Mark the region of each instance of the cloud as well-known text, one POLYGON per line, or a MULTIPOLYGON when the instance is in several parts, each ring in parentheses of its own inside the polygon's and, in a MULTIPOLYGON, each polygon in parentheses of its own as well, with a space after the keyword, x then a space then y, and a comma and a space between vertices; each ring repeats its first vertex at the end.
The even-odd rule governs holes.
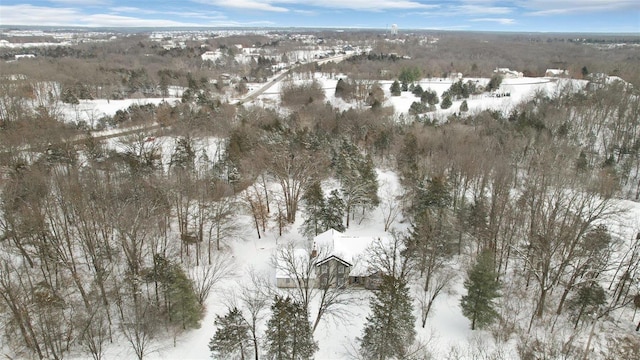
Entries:
POLYGON ((185 23, 171 20, 161 19, 145 19, 133 17, 108 14, 96 14, 87 16, 84 20, 87 24, 86 26, 115 27, 171 27, 194 26, 201 26, 201 24, 189 23, 185 23))
MULTIPOLYGON (((412 0, 230 0, 194 0, 195 2, 205 4, 228 8, 232 8, 263 11, 280 12, 294 11, 294 7, 296 8, 301 6, 339 10, 353 10, 379 12, 385 10, 395 10, 428 9, 439 6, 431 4, 425 4, 421 2, 412 0)), ((301 11, 297 8, 296 11, 301 11)))
POLYGON ((127 6, 119 6, 115 7, 109 8, 110 11, 115 13, 124 15, 129 14, 161 15, 169 15, 173 17, 188 18, 211 20, 220 20, 228 18, 223 14, 216 11, 202 11, 196 12, 191 9, 190 11, 178 11, 174 10, 170 11, 163 10, 159 10, 151 8, 147 9, 127 6))
POLYGON ((409 10, 430 9, 439 6, 432 4, 425 4, 417 1, 405 0, 396 1, 392 0, 310 0, 308 1, 301 1, 298 3, 319 7, 368 11, 397 10, 409 10))
POLYGON ((469 4, 464 4, 466 5, 453 6, 451 10, 458 12, 468 14, 481 15, 479 14, 496 15, 507 14, 513 12, 513 8, 501 6, 485 6, 469 4))
POLYGON ((437 5, 431 5, 431 11, 413 13, 413 14, 431 17, 457 17, 462 15, 466 16, 471 15, 477 16, 486 15, 504 15, 512 13, 518 10, 514 7, 506 6, 494 6, 495 1, 479 0, 464 0, 447 4, 437 5))
POLYGON ((70 22, 75 22, 84 14, 80 14, 77 10, 70 8, 60 8, 44 7, 28 5, 0 5, 0 13, 5 14, 11 14, 10 19, 3 19, 3 23, 11 22, 9 25, 60 25, 64 24, 69 25, 70 22))
POLYGON ((258 11, 279 12, 289 12, 288 8, 281 7, 272 5, 272 3, 283 3, 283 2, 267 0, 196 0, 194 2, 209 5, 213 5, 226 8, 241 9, 258 11))
POLYGON ((470 21, 475 22, 494 22, 503 25, 512 25, 516 23, 515 19, 507 18, 473 18, 475 19, 470 19, 470 21))
POLYGON ((522 8, 529 10, 528 15, 541 16, 595 12, 606 12, 623 11, 627 10, 632 11, 640 11, 640 1, 636 0, 532 0, 528 1, 517 1, 522 8))
POLYGON ((113 27, 180 27, 213 26, 210 24, 201 24, 163 19, 150 19, 112 14, 85 14, 74 8, 61 8, 26 5, 10 5, 6 6, 0 5, 0 13, 8 14, 12 14, 11 18, 6 25, 27 25, 60 26, 113 27))
POLYGON ((81 6, 100 6, 107 5, 111 4, 111 1, 107 0, 48 0, 53 3, 66 5, 81 6))

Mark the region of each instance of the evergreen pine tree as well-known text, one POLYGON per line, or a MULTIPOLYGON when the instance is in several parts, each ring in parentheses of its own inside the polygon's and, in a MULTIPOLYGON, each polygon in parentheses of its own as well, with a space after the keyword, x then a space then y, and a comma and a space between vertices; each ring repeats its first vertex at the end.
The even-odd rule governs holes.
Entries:
POLYGON ((365 192, 363 201, 363 206, 369 206, 374 207, 378 205, 380 201, 378 195, 378 187, 377 174, 375 170, 375 166, 371 157, 370 154, 367 154, 364 159, 364 160, 360 162, 359 171, 361 181, 363 181, 365 185, 365 192))
POLYGON ((463 315, 472 320, 471 329, 482 328, 492 323, 498 315, 495 309, 494 299, 500 296, 499 292, 500 286, 496 280, 497 276, 493 263, 493 255, 489 250, 484 250, 479 255, 476 263, 467 273, 467 278, 463 284, 467 291, 467 295, 463 296, 460 303, 463 315))
POLYGON ((346 86, 345 81, 341 78, 337 81, 335 92, 335 97, 339 97, 342 98, 345 96, 346 86))
POLYGON ((581 70, 581 75, 582 73, 583 78, 585 78, 589 75, 589 71, 586 66, 583 66, 581 70))
POLYGON ((203 310, 193 289, 191 281, 182 269, 178 264, 171 264, 171 274, 170 279, 167 284, 167 297, 169 305, 169 314, 171 322, 176 324, 180 324, 183 329, 194 328, 199 328, 201 319, 203 315, 203 310))
POLYGON ((196 153, 194 149, 192 140, 188 137, 178 137, 176 140, 176 144, 173 152, 171 156, 171 160, 170 162, 171 166, 186 169, 193 169, 196 156, 196 153))
POLYGON ((422 93, 421 98, 421 102, 426 103, 430 105, 434 105, 438 103, 439 99, 437 94, 434 90, 427 89, 422 93))
POLYGON ((396 79, 392 84, 390 88, 391 95, 394 96, 400 96, 401 94, 401 89, 400 84, 396 79))
POLYGON ((413 115, 417 115, 428 112, 429 108, 424 103, 420 102, 414 101, 411 105, 409 109, 409 114, 413 115))
POLYGON ((598 311, 601 306, 605 304, 606 298, 605 290, 601 286, 595 282, 588 283, 590 284, 579 287, 577 292, 568 302, 568 307, 575 321, 574 330, 578 327, 580 320, 586 316, 598 311))
POLYGON ((322 225, 323 214, 325 210, 325 201, 323 192, 319 182, 314 182, 304 193, 302 198, 306 209, 304 222, 301 229, 301 234, 309 238, 311 238, 326 230, 322 225))
POLYGON ((447 109, 451 107, 452 105, 452 101, 450 97, 451 96, 445 96, 442 101, 441 105, 440 105, 442 109, 447 109))
POLYGON ((465 99, 460 106, 460 112, 467 112, 469 110, 467 101, 465 99))
POLYGON ((424 91, 422 87, 419 84, 415 86, 412 91, 413 94, 418 97, 421 97, 424 91))
POLYGON ((343 232, 345 231, 345 227, 343 223, 345 207, 345 205, 337 190, 333 190, 330 194, 327 200, 326 206, 323 212, 322 221, 322 229, 327 230, 332 228, 338 231, 343 232))
POLYGON ((486 88, 487 91, 489 92, 497 90, 500 86, 503 80, 501 75, 495 75, 493 76, 492 76, 486 88))
POLYGON ((317 350, 317 345, 313 339, 307 312, 301 303, 293 301, 290 297, 283 298, 277 295, 271 308, 272 312, 272 316, 268 322, 266 334, 266 346, 269 359, 282 360, 310 359, 317 350))
POLYGON ((388 275, 383 275, 381 285, 370 302, 371 312, 367 319, 363 333, 363 337, 359 339, 361 355, 366 359, 377 359, 381 360, 395 358, 404 358, 408 348, 413 342, 415 338, 415 318, 413 314, 413 309, 406 280, 388 275))
POLYGON ((250 326, 246 323, 239 309, 235 308, 230 310, 225 316, 216 315, 215 324, 217 329, 215 334, 208 344, 214 358, 228 359, 229 358, 239 358, 243 360, 248 357, 251 351, 251 338, 249 334, 250 326))
POLYGON ((61 98, 62 102, 75 105, 79 104, 79 100, 78 99, 70 88, 66 88, 63 92, 61 98))
POLYGON ((577 172, 584 173, 588 168, 588 161, 585 153, 583 149, 581 151, 575 165, 576 169, 577 172))
MULTIPOLYGON (((370 206, 376 206, 379 202, 377 194, 378 187, 377 176, 373 162, 370 156, 364 156, 353 142, 348 139, 344 139, 341 143, 340 148, 334 156, 334 166, 336 170, 336 174, 341 183, 346 216, 349 217, 354 211, 357 206, 362 206, 363 211, 370 206)), ((348 218, 345 226, 349 226, 348 218)))
MULTIPOLYGON (((193 328, 199 328, 199 323, 203 315, 203 310, 193 289, 191 281, 187 276, 181 267, 159 254, 154 255, 154 263, 153 267, 143 270, 143 279, 148 282, 156 282, 156 287, 161 290, 164 298, 165 310, 168 315, 170 323, 180 326, 184 329, 193 328)), ((155 301, 160 302, 159 297, 155 301)))

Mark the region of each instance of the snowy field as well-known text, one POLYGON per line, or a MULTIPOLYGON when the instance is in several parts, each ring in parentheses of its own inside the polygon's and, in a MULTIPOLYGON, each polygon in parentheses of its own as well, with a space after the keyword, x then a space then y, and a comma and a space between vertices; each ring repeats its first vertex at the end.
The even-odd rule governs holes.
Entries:
MULTIPOLYGON (((509 97, 493 97, 487 93, 472 95, 466 100, 469 108, 468 114, 478 113, 484 110, 495 110, 507 115, 517 104, 531 99, 538 93, 543 93, 551 97, 569 87, 575 91, 583 89, 587 82, 583 80, 550 78, 525 78, 508 78, 504 79, 498 91, 500 93, 510 93, 509 97)), ((163 98, 147 98, 116 100, 97 99, 93 100, 80 100, 80 104, 74 105, 61 103, 60 108, 64 119, 69 122, 85 122, 91 127, 97 126, 97 121, 104 116, 113 116, 118 110, 125 110, 132 105, 160 104, 164 102, 174 104, 179 101, 184 89, 177 87, 171 87, 169 97, 163 98)), ((282 81, 273 81, 278 74, 265 83, 247 83, 249 91, 245 96, 249 96, 268 84, 269 88, 248 104, 278 108, 280 97, 282 81)), ((354 107, 364 107, 364 103, 352 102, 345 102, 342 98, 335 98, 335 90, 338 80, 347 76, 331 74, 316 73, 312 76, 320 83, 325 93, 325 99, 335 107, 344 110, 354 107)), ((406 117, 413 102, 421 100, 410 92, 404 92, 399 96, 391 96, 390 89, 392 81, 379 81, 384 91, 386 100, 384 106, 392 106, 396 115, 402 114, 406 117)), ((423 79, 417 83, 425 90, 434 90, 442 100, 442 94, 453 84, 454 80, 442 78, 423 79)), ((458 113, 463 100, 455 100, 449 109, 441 109, 438 103, 435 111, 426 113, 430 117, 443 121, 451 114, 458 113)), ((462 78, 463 82, 471 81, 484 86, 490 81, 486 78, 462 78)), ((231 103, 237 103, 240 99, 229 99, 231 103)), ((294 82, 301 83, 309 80, 301 79, 294 82)))
MULTIPOLYGON (((583 89, 588 82, 584 80, 553 78, 524 77, 522 78, 505 78, 497 92, 511 94, 507 97, 493 97, 488 93, 470 96, 467 100, 469 110, 468 114, 478 113, 484 110, 496 110, 508 115, 517 104, 532 99, 538 92, 552 97, 564 90, 568 87, 574 91, 583 89)), ((361 107, 365 105, 355 102, 348 103, 341 99, 335 97, 335 90, 338 80, 347 76, 334 74, 314 73, 314 79, 320 83, 325 93, 325 100, 330 102, 335 107, 344 110, 354 107, 361 107)), ((407 117, 411 104, 415 101, 419 102, 420 98, 407 91, 403 92, 400 96, 391 96, 390 87, 393 81, 378 81, 385 93, 386 100, 383 106, 392 106, 396 115, 403 114, 407 117)), ((442 101, 443 92, 449 89, 456 80, 441 78, 430 78, 416 82, 425 90, 434 90, 442 101)), ((281 83, 276 83, 251 103, 257 105, 274 107, 278 106, 281 88, 281 83)), ((458 112, 463 100, 455 100, 449 109, 441 109, 438 103, 434 112, 425 113, 430 117, 440 120, 446 120, 447 116, 458 112)), ((462 78, 463 83, 471 81, 479 85, 485 86, 489 83, 489 78, 462 78)), ((261 84, 250 84, 249 88, 257 88, 261 84)), ((311 80, 302 79, 293 81, 300 83, 311 80)))
POLYGON ((117 111, 126 109, 133 105, 144 105, 149 104, 158 105, 165 102, 172 105, 181 100, 177 97, 169 97, 165 98, 146 98, 134 99, 112 100, 101 99, 91 100, 79 100, 79 104, 75 105, 69 104, 61 104, 61 109, 65 120, 69 122, 84 122, 93 128, 102 117, 115 115, 117 111))

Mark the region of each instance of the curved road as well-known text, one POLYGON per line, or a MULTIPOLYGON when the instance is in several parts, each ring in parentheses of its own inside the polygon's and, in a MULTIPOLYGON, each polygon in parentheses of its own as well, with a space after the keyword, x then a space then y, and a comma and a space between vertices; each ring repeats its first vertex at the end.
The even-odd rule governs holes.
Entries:
MULTIPOLYGON (((232 101, 231 104, 241 105, 246 102, 254 100, 288 75, 297 67, 316 62, 319 64, 323 64, 332 61, 339 62, 351 55, 338 55, 332 57, 301 64, 295 67, 282 72, 262 85, 261 87, 249 93, 243 98, 232 101)), ((110 139, 123 137, 142 132, 151 132, 159 130, 170 125, 163 125, 155 123, 156 124, 146 124, 141 126, 112 130, 107 132, 103 131, 93 131, 89 133, 94 139, 100 141, 110 139)), ((87 134, 80 134, 67 141, 74 143, 79 143, 87 139, 87 134)), ((32 151, 37 150, 31 145, 24 147, 23 151, 32 151)), ((0 153, 5 152, 0 149, 0 153)))

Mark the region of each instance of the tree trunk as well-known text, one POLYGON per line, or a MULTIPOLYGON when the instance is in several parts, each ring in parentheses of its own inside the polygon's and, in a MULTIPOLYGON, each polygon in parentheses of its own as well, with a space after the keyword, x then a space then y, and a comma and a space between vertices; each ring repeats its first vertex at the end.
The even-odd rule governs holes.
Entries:
POLYGON ((541 318, 543 314, 544 307, 546 299, 547 291, 549 291, 545 288, 542 288, 541 291, 540 296, 536 310, 536 316, 537 318, 541 318))
POLYGON ((585 360, 589 359, 589 354, 591 346, 591 342, 595 331, 595 327, 597 323, 597 319, 592 319, 593 322, 588 339, 584 352, 583 359, 585 360))
POLYGON ((270 213, 270 206, 269 201, 268 192, 266 184, 266 181, 264 173, 261 176, 263 184, 264 194, 265 198, 266 208, 267 213, 270 213))
POLYGON ((346 223, 345 227, 348 228, 349 228, 350 220, 350 212, 351 206, 349 205, 347 205, 346 210, 346 223))
POLYGON ((472 319, 472 321, 471 330, 475 330, 476 318, 476 313, 475 311, 472 319))
POLYGON ((561 297, 556 313, 558 315, 560 315, 565 302, 567 297, 575 282, 576 274, 575 272, 574 274, 566 286, 561 297))
POLYGON ((585 306, 584 303, 581 307, 575 323, 574 328, 574 329, 578 329, 577 328, 579 324, 580 319, 584 312, 585 306))

